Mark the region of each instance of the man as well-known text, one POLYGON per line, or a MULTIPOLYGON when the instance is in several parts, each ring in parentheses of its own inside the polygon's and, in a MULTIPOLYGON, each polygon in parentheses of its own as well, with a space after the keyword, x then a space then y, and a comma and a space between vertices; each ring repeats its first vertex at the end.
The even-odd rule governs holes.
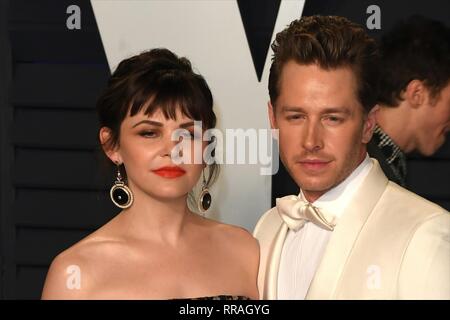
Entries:
POLYGON ((416 151, 426 156, 432 155, 444 143, 446 134, 450 129, 450 29, 440 22, 431 20, 418 16, 413 16, 405 21, 398 24, 387 34, 383 38, 381 44, 382 63, 381 68, 379 104, 381 108, 377 114, 377 126, 372 140, 368 147, 369 154, 378 159, 385 173, 389 179, 404 186, 406 175, 406 162, 405 153, 416 151))
POLYGON ((376 45, 360 26, 340 17, 311 16, 292 22, 288 28, 278 34, 272 47, 274 54, 269 79, 270 102, 268 108, 271 126, 279 130, 280 157, 290 174, 302 190, 299 196, 289 196, 277 199, 277 205, 262 216, 253 233, 260 243, 261 255, 258 285, 262 299, 391 299, 450 298, 450 216, 446 210, 388 181, 377 161, 367 156, 366 147, 374 131, 376 114, 377 52, 376 45))

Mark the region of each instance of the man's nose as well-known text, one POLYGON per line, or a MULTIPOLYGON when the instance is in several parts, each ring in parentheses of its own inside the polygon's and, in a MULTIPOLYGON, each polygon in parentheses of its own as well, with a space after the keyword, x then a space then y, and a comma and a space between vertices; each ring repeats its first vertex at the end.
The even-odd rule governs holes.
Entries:
POLYGON ((323 148, 323 134, 321 126, 319 122, 317 121, 312 120, 308 120, 305 125, 304 131, 305 129, 304 135, 303 146, 306 150, 310 152, 314 152, 319 150, 323 148))

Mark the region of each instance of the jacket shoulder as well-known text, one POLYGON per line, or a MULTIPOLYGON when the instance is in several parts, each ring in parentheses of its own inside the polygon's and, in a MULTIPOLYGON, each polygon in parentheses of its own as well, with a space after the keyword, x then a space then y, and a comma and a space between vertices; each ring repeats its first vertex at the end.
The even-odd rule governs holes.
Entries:
POLYGON ((436 204, 406 189, 391 181, 390 181, 386 189, 385 195, 386 195, 385 199, 393 206, 403 213, 409 212, 414 213, 417 219, 422 220, 427 220, 434 216, 442 214, 450 214, 447 210, 436 204))
POLYGON ((270 234, 275 233, 278 229, 282 222, 282 220, 278 213, 277 208, 273 207, 263 214, 257 223, 253 232, 253 236, 258 239, 260 239, 263 234, 270 234))
POLYGON ((399 297, 403 299, 450 299, 450 261, 449 257, 450 247, 450 214, 446 213, 438 214, 433 215, 429 215, 427 219, 420 221, 412 234, 402 260, 401 270, 399 278, 399 297))

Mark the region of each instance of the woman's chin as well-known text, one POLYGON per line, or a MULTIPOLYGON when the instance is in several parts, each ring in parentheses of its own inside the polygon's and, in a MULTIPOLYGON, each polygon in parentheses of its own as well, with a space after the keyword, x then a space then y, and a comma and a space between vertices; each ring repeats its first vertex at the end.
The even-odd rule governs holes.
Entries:
POLYGON ((151 197, 161 201, 173 201, 178 200, 182 198, 186 198, 190 190, 182 190, 178 189, 169 189, 159 190, 156 192, 150 192, 146 194, 151 197))

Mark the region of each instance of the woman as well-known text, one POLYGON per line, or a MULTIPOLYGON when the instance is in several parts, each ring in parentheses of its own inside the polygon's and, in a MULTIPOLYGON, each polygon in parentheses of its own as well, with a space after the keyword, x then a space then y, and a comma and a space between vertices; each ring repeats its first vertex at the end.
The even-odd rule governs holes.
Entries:
POLYGON ((172 151, 179 141, 172 141, 171 137, 174 130, 183 129, 189 133, 180 139, 191 144, 200 142, 204 150, 208 146, 194 131, 194 120, 202 121, 203 130, 215 127, 216 118, 212 108, 213 102, 211 93, 203 77, 193 72, 190 62, 184 58, 179 58, 167 49, 154 49, 121 62, 111 77, 107 87, 97 103, 101 129, 99 135, 104 152, 111 161, 117 165, 117 178, 111 190, 111 200, 123 209, 116 217, 95 232, 57 256, 51 264, 42 295, 42 299, 163 299, 186 298, 258 298, 257 277, 259 258, 259 248, 255 239, 244 229, 212 221, 192 212, 188 206, 188 196, 199 180, 203 181, 202 198, 198 201, 202 210, 206 210, 211 202, 207 188, 214 178, 216 166, 203 163, 184 163, 176 165, 171 157, 172 151))

